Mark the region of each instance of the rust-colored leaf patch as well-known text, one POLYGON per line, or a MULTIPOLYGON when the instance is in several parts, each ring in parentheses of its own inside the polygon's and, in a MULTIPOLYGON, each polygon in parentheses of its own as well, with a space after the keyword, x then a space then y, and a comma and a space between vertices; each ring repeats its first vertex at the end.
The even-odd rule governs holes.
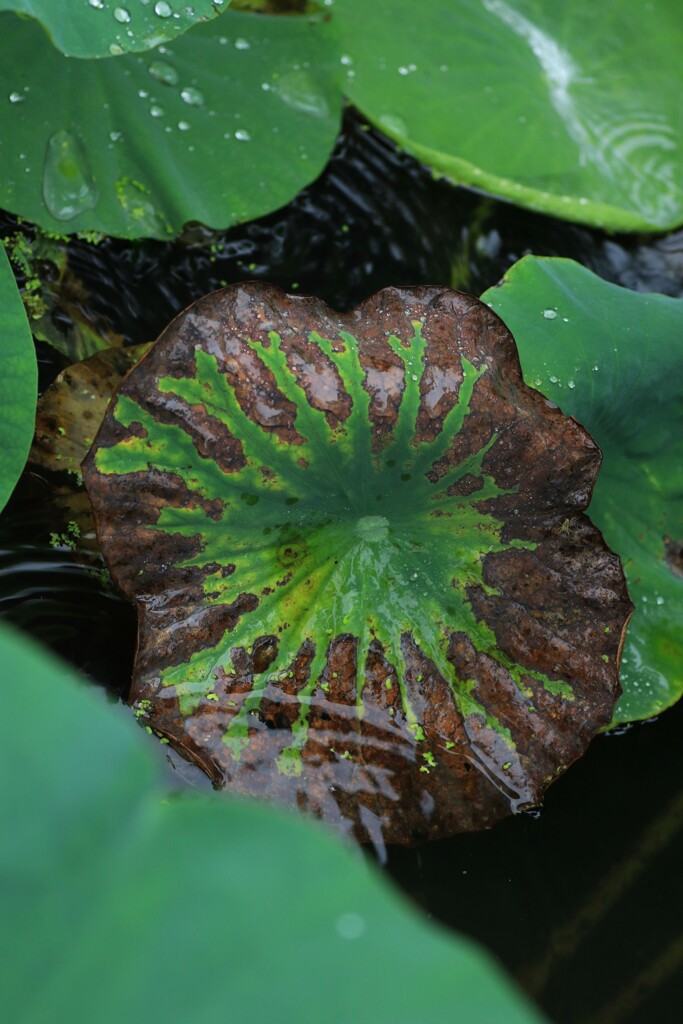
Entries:
POLYGON ((318 301, 257 284, 234 286, 205 297, 178 317, 124 380, 83 467, 105 556, 117 584, 139 609, 139 645, 131 700, 143 702, 149 724, 207 772, 218 787, 292 803, 365 839, 407 843, 490 826, 501 816, 539 802, 547 785, 584 751, 594 734, 608 723, 619 691, 618 666, 623 632, 632 608, 619 561, 584 514, 601 458, 588 433, 522 382, 514 341, 500 320, 477 299, 442 288, 386 289, 343 316, 318 301))

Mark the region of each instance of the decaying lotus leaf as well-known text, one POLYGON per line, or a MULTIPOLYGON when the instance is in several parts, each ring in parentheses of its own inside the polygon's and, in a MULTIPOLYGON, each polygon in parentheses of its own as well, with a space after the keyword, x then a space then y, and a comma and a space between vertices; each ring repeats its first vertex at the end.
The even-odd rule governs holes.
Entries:
POLYGON ((99 352, 64 369, 38 400, 34 440, 29 455, 29 463, 50 473, 63 473, 69 476, 51 478, 49 482, 49 499, 64 519, 64 526, 74 522, 78 529, 80 555, 99 558, 90 502, 83 489, 81 477, 81 464, 91 445, 114 392, 125 374, 150 347, 149 343, 125 347, 113 347, 99 352))
POLYGON ((513 339, 497 316, 474 298, 442 288, 386 289, 343 316, 318 301, 257 284, 234 286, 207 296, 178 317, 124 380, 83 467, 105 555, 114 578, 139 610, 139 642, 131 701, 149 701, 149 724, 230 791, 284 800, 367 838, 406 843, 489 826, 506 813, 537 803, 549 783, 582 753, 595 733, 609 721, 619 691, 618 666, 623 632, 631 610, 620 563, 585 515, 601 454, 587 432, 523 383, 513 339))

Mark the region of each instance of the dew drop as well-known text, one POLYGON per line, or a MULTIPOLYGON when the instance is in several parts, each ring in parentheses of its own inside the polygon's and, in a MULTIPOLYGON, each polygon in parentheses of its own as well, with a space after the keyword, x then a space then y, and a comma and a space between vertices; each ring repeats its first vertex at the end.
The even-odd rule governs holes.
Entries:
POLYGON ((123 48, 119 44, 113 43, 109 47, 109 51, 111 55, 118 56, 123 54, 123 48))
POLYGON ((234 43, 235 49, 242 50, 248 50, 252 47, 249 41, 243 38, 237 38, 234 43))
POLYGON ((148 67, 149 74, 155 79, 167 85, 172 86, 178 84, 178 74, 176 70, 172 65, 165 61, 158 60, 150 63, 148 67))
POLYGON ((9 94, 9 99, 10 103, 15 104, 23 102, 25 99, 25 94, 15 91, 14 91, 9 94))
POLYGON ((408 129, 404 120, 400 117, 390 113, 380 115, 379 122, 384 129, 391 133, 397 134, 404 137, 408 135, 408 129))
POLYGON ((104 8, 104 4, 103 0, 89 0, 89 4, 92 8, 100 10, 104 8))
POLYGON ((355 913, 342 913, 335 923, 335 929, 337 933, 343 939, 359 939, 366 929, 366 924, 359 914, 355 913))
POLYGON ((246 130, 240 129, 234 133, 234 138, 240 141, 251 141, 251 136, 246 130))
POLYGON ((169 4, 163 0, 159 0, 155 3, 154 10, 156 15, 162 18, 167 18, 171 16, 173 12, 169 4))
POLYGON ((557 311, 551 308, 547 308, 542 311, 543 318, 550 320, 553 320, 557 318, 557 311))
POLYGON ((160 117, 164 115, 164 109, 158 105, 154 104, 154 105, 150 106, 150 113, 152 117, 156 118, 160 117))
POLYGON ((109 133, 109 137, 112 142, 118 142, 122 140, 123 136, 122 132, 118 131, 113 131, 109 133))
POLYGON ((567 387, 571 389, 574 389, 576 385, 575 386, 575 382, 573 379, 569 379, 567 383, 567 387))
POLYGON ((114 9, 114 18, 120 23, 124 24, 130 22, 131 16, 128 10, 124 8, 118 7, 114 9))
POLYGON ((303 70, 292 70, 284 74, 278 79, 276 87, 277 93, 284 102, 291 108, 321 119, 329 115, 329 106, 326 98, 313 78, 309 73, 303 70))
POLYGON ((183 131, 187 131, 190 127, 189 123, 183 120, 182 120, 180 121, 179 121, 177 126, 179 130, 183 131))
POLYGON ((204 95, 197 89, 191 86, 181 89, 181 97, 186 104, 198 107, 204 105, 205 101, 204 95))
POLYGON ((96 205, 98 198, 98 193, 84 148, 79 139, 69 131, 63 130, 52 135, 48 142, 43 174, 42 189, 45 205, 52 216, 61 221, 68 221, 96 205))
POLYGON ((553 375, 550 375, 548 379, 550 383, 557 384, 559 380, 559 378, 553 375))

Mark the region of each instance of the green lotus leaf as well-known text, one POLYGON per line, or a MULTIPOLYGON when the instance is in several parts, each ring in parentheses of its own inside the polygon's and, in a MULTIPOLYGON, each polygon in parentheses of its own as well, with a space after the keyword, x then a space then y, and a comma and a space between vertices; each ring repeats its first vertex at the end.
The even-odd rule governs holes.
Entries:
POLYGON ((240 1020, 252 1013, 258 991, 258 1020, 296 1019, 304 1024, 320 1021, 320 1005, 301 984, 301 971, 314 943, 319 962, 315 975, 335 1019, 370 1024, 385 1018, 407 1024, 425 1014, 434 1022, 451 1022, 454 1004, 468 1021, 539 1024, 541 1018, 488 957, 465 939, 435 929, 403 902, 355 853, 310 824, 266 807, 182 796, 167 800, 153 754, 139 730, 100 700, 60 663, 3 626, 0 630, 2 665, 10 680, 0 726, 0 812, 8 827, 0 852, 1 933, 9 959, 3 978, 3 1007, 10 1020, 56 1024, 71 1020, 140 1024, 163 1019, 168 1024, 209 1024, 225 1018, 240 1020))
POLYGON ((367 117, 417 157, 456 182, 469 185, 527 207, 567 219, 619 230, 665 229, 683 223, 683 161, 681 95, 683 88, 683 27, 678 0, 663 0, 650 11, 638 0, 575 0, 550 4, 540 0, 426 0, 417 6, 413 0, 335 0, 333 13, 341 34, 348 77, 345 92, 367 117))
POLYGON ((78 0, 0 0, 0 11, 12 11, 34 18, 43 25, 53 44, 68 57, 107 57, 129 52, 146 50, 175 39, 197 22, 216 17, 230 0, 195 0, 191 6, 180 0, 78 0))
POLYGON ((623 694, 617 705, 613 724, 651 717, 677 700, 683 692, 683 360, 683 300, 652 294, 639 294, 606 282, 581 266, 565 259, 525 257, 508 272, 501 286, 487 290, 482 297, 501 316, 517 338, 525 379, 587 428, 603 450, 603 464, 589 512, 608 543, 621 556, 636 609, 628 629, 621 667, 623 694))
POLYGON ((52 47, 37 23, 0 14, 0 48, 10 97, 0 105, 0 152, 3 168, 0 205, 52 231, 96 230, 117 236, 167 238, 192 219, 217 228, 258 217, 284 204, 321 172, 335 141, 342 105, 330 26, 321 19, 281 18, 228 12, 221 19, 197 26, 172 44, 141 55, 128 55, 115 60, 81 61, 65 58, 52 47))
POLYGON ((2 374, 0 378, 0 510, 4 507, 25 465, 32 439, 37 395, 37 367, 34 345, 23 304, 5 249, 0 244, 0 353, 2 357, 2 374))
POLYGON ((182 313, 123 381, 83 466, 101 546, 114 578, 139 610, 139 640, 131 700, 144 702, 150 725, 203 767, 218 786, 293 802, 365 838, 405 842, 489 825, 504 814, 537 802, 548 783, 581 753, 595 732, 609 722, 617 695, 621 636, 631 609, 620 564, 584 515, 600 455, 587 433, 523 384, 513 339, 486 305, 449 289, 387 289, 344 316, 315 299, 288 296, 269 285, 224 288, 182 313))

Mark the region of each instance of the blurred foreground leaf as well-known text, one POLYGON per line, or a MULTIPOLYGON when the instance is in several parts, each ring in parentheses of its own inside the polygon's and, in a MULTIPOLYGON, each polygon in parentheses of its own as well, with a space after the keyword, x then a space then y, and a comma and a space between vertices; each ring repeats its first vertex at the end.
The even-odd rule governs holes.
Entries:
POLYGON ((5 675, 11 682, 0 726, 1 775, 0 812, 8 826, 0 855, 0 881, 4 937, 3 1006, 10 1019, 32 1024, 84 1020, 107 1024, 150 1022, 208 1024, 220 1019, 290 1020, 319 1024, 323 992, 326 1022, 413 1024, 421 1016, 435 1022, 530 1024, 541 1019, 482 952, 468 942, 428 925, 381 880, 357 852, 338 843, 318 827, 260 804, 185 797, 165 799, 152 754, 133 724, 80 685, 63 665, 4 627, 0 634, 5 675), (312 964, 315 971, 315 990, 305 981, 312 964))

